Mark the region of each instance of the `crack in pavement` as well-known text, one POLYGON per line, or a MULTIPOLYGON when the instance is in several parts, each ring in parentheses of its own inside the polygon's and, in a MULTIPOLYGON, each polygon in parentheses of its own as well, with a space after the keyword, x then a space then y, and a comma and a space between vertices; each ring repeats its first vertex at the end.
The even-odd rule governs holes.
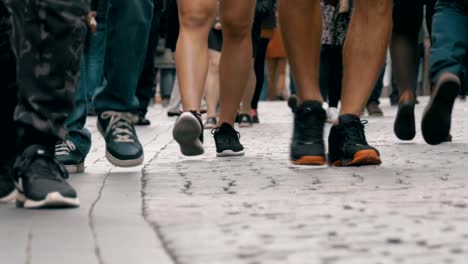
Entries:
POLYGON ((103 180, 101 185, 99 189, 98 195, 91 205, 91 206, 88 212, 88 225, 91 231, 93 239, 94 245, 94 253, 96 257, 99 264, 103 264, 105 263, 102 257, 100 249, 98 243, 98 237, 96 228, 94 220, 94 211, 97 204, 100 200, 107 181, 111 173, 112 169, 110 169, 107 174, 103 180))
MULTIPOLYGON (((142 216, 145 221, 154 231, 158 240, 160 241, 163 249, 173 264, 181 264, 181 263, 176 254, 174 250, 169 247, 169 241, 165 237, 162 232, 160 227, 157 222, 148 220, 148 214, 146 210, 145 201, 146 193, 145 191, 147 182, 146 177, 149 175, 146 171, 148 167, 159 155, 162 152, 175 140, 171 139, 166 145, 164 145, 142 169, 141 188, 141 199, 142 209, 141 207, 142 216)), ((162 135, 168 131, 173 127, 169 127, 169 129, 160 134, 162 135)), ((154 139, 156 140, 159 136, 154 139)))

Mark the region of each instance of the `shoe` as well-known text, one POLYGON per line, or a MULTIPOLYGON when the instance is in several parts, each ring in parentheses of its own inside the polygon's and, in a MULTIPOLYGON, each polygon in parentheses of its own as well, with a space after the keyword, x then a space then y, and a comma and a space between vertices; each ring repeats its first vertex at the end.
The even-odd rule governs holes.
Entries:
POLYGON ((252 109, 251 112, 252 123, 254 124, 258 124, 260 123, 258 115, 258 111, 256 109, 252 109))
POLYGON ((297 107, 297 99, 296 95, 290 95, 290 97, 288 99, 288 105, 291 109, 294 112, 297 107))
POLYGON ((390 103, 390 105, 393 106, 398 106, 399 102, 399 95, 397 94, 393 94, 389 97, 390 103))
POLYGON ((217 118, 215 117, 208 117, 205 123, 204 128, 205 129, 212 129, 216 127, 217 123, 217 118))
POLYGON ((407 91, 402 94, 400 99, 397 113, 394 124, 394 132, 397 137, 401 140, 413 140, 416 134, 415 121, 415 99, 412 91, 407 91))
POLYGON ((46 148, 40 145, 32 145, 24 150, 21 156, 17 158, 14 165, 13 174, 14 180, 18 191, 17 206, 27 208, 76 207, 80 205, 76 192, 71 185, 67 183, 68 174, 64 168, 46 148))
POLYGON ((138 118, 135 123, 136 126, 147 126, 151 125, 151 121, 146 118, 146 117, 142 115, 138 115, 138 118))
POLYGON ((368 144, 366 140, 364 129, 364 125, 367 121, 362 122, 358 116, 352 115, 341 115, 339 118, 339 123, 331 127, 329 138, 329 164, 336 166, 351 166, 374 165, 381 164, 380 154, 378 150, 368 144))
POLYGON ((87 116, 88 116, 92 117, 97 116, 96 110, 95 110, 94 106, 89 105, 88 108, 87 112, 87 116))
POLYGON ((452 112, 455 100, 458 96, 461 85, 460 79, 455 75, 451 73, 443 73, 435 85, 429 102, 424 112, 422 120, 422 133, 425 141, 431 145, 436 145, 446 141, 450 134, 452 112))
POLYGON ((460 95, 459 97, 460 101, 465 102, 466 100, 466 95, 460 95))
POLYGON ((106 157, 111 164, 120 167, 133 167, 142 164, 144 159, 144 155, 143 148, 137 136, 134 124, 136 117, 130 113, 109 111, 105 111, 98 115, 97 126, 100 132, 104 138, 106 143, 106 157))
POLYGON ((12 175, 11 174, 11 167, 6 165, 0 165, 0 203, 5 203, 10 202, 15 200, 17 196, 17 190, 16 190, 12 175))
POLYGON ((242 145, 239 140, 240 139, 240 135, 230 124, 224 123, 221 126, 212 130, 212 133, 214 136, 217 154, 218 157, 241 156, 245 154, 244 149, 242 145))
POLYGON ((168 117, 180 116, 182 113, 180 110, 168 110, 167 113, 168 117))
POLYGON ((252 127, 253 125, 252 119, 250 115, 246 114, 240 114, 239 119, 239 127, 252 127))
POLYGON ((71 140, 66 140, 60 142, 56 144, 55 149, 55 156, 58 161, 66 168, 67 173, 71 174, 80 173, 84 172, 84 157, 71 140))
POLYGON ((383 116, 383 112, 378 103, 376 102, 370 102, 367 106, 368 115, 371 116, 377 117, 381 117, 383 116))
POLYGON ((326 160, 323 134, 324 126, 326 119, 326 112, 323 108, 321 103, 317 101, 306 101, 294 110, 294 124, 292 140, 290 148, 290 158, 293 164, 300 165, 326 165, 326 160))
POLYGON ((201 119, 201 115, 193 111, 194 112, 185 112, 180 115, 175 124, 173 130, 173 136, 175 140, 179 143, 182 154, 186 156, 195 156, 204 154, 203 141, 203 124, 201 119))

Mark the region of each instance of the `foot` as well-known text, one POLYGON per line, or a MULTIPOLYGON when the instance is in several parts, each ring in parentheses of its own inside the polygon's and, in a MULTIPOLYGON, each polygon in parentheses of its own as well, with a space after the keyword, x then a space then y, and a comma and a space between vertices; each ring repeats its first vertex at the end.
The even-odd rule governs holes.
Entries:
POLYGON ((0 165, 0 203, 4 203, 13 201, 17 198, 17 193, 11 172, 11 165, 7 166, 8 165, 0 165))
POLYGON ((215 117, 208 117, 205 123, 204 128, 205 129, 212 129, 216 127, 217 122, 217 118, 215 117))
POLYGON ((326 165, 326 159, 324 147, 323 132, 324 126, 326 119, 326 112, 323 108, 321 103, 317 101, 306 101, 296 108, 294 112, 294 124, 292 141, 290 149, 290 158, 293 163, 299 165, 326 165))
POLYGON ((368 115, 370 116, 379 117, 383 116, 383 112, 378 103, 376 102, 370 102, 367 106, 368 115))
POLYGON ((252 121, 255 125, 256 124, 260 123, 258 115, 258 111, 256 109, 252 109, 251 112, 252 121))
POLYGON ((173 131, 173 136, 175 140, 179 143, 182 154, 186 156, 195 156, 204 154, 203 141, 203 126, 200 114, 193 112, 183 112, 177 120, 174 126, 173 131))
POLYGON ((251 116, 248 114, 240 114, 239 117, 239 127, 251 127, 253 126, 253 122, 251 116))
POLYGON ((217 156, 220 157, 236 156, 240 156, 244 155, 244 149, 242 145, 239 140, 240 139, 240 135, 230 124, 224 123, 219 127, 214 129, 212 133, 214 136, 216 146, 217 156))
POLYGON ((58 161, 65 167, 66 171, 70 174, 80 173, 84 172, 84 157, 80 151, 78 150, 73 142, 69 140, 65 140, 58 143, 55 147, 55 156, 58 161))
POLYGON ((138 118, 135 123, 136 126, 147 126, 151 125, 151 121, 147 119, 144 115, 138 115, 138 118))
POLYGON ((132 167, 137 166, 143 163, 144 157, 143 147, 142 146, 138 139, 134 125, 135 120, 135 116, 129 113, 121 112, 107 111, 99 114, 98 116, 97 127, 104 138, 106 143, 106 157, 111 164, 120 167, 132 167))
POLYGON ((76 207, 80 204, 75 191, 72 186, 67 183, 68 174, 64 168, 47 149, 39 145, 34 145, 29 147, 17 158, 14 166, 13 175, 18 192, 17 203, 19 207, 29 208, 76 207))
POLYGON ((430 100, 424 112, 422 120, 422 133, 425 141, 431 145, 436 145, 446 141, 450 133, 452 113, 453 106, 460 89, 461 85, 460 79, 455 75, 451 73, 443 73, 433 88, 433 92, 430 100))
POLYGON ((415 112, 414 114, 415 106, 415 99, 414 95, 412 91, 406 91, 402 93, 399 101, 399 105, 397 114, 395 119, 394 128, 394 132, 397 137, 401 140, 413 140, 416 134, 415 121, 415 112))
POLYGON ((351 166, 374 165, 381 164, 380 154, 379 154, 378 150, 368 144, 365 136, 364 127, 365 122, 362 122, 358 116, 352 115, 343 115, 339 117, 339 124, 332 126, 329 137, 329 164, 336 166, 351 166))

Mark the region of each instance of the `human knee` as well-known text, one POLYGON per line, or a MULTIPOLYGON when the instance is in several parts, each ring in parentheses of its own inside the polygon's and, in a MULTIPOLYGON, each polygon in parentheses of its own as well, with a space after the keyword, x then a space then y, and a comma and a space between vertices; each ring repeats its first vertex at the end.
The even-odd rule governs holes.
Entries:
POLYGON ((181 28, 190 29, 199 29, 204 28, 208 29, 210 28, 214 18, 215 10, 209 6, 197 5, 199 6, 191 6, 190 10, 189 8, 183 9, 182 7, 179 11, 179 16, 181 28))
POLYGON ((236 15, 230 14, 223 15, 222 20, 223 31, 223 35, 226 39, 235 40, 245 39, 246 37, 250 36, 252 28, 252 21, 236 15))
POLYGON ((391 0, 358 0, 356 3, 356 13, 360 13, 362 12, 366 14, 368 16, 375 16, 380 17, 384 16, 390 18, 392 13, 393 7, 393 1, 391 0))

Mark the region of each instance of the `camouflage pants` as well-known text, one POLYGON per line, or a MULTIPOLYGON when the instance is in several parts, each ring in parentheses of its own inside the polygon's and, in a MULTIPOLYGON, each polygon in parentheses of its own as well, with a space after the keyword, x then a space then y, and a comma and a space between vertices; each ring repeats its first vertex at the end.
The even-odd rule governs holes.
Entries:
POLYGON ((73 109, 74 94, 79 74, 79 66, 82 53, 86 15, 88 8, 88 0, 0 0, 0 85, 2 93, 0 97, 0 111, 3 134, 9 136, 5 139, 7 146, 0 148, 0 157, 7 155, 12 155, 11 148, 16 149, 15 141, 22 142, 23 131, 31 131, 36 132, 33 141, 27 144, 42 144, 42 138, 48 138, 48 144, 54 140, 59 139, 65 135, 64 122, 73 109))

